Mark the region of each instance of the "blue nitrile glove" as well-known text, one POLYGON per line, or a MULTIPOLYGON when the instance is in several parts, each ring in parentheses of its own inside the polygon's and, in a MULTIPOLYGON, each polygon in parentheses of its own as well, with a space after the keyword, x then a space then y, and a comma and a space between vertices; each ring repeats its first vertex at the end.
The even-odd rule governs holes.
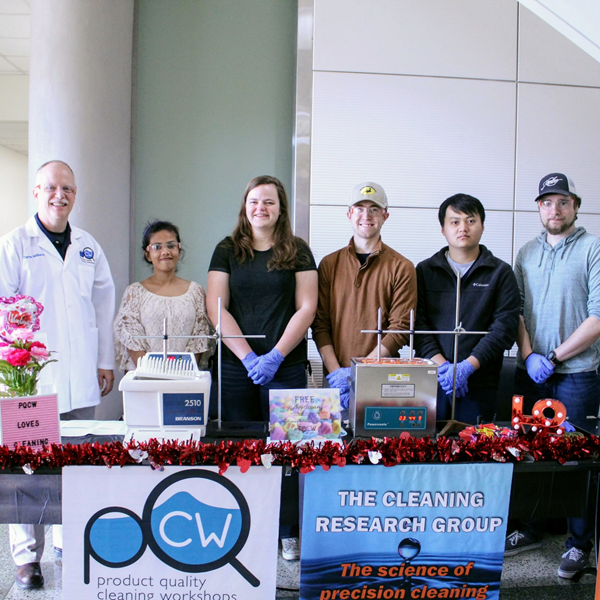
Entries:
POLYGON ((465 396, 468 391, 467 381, 470 376, 475 372, 475 367, 466 359, 457 364, 457 371, 456 382, 457 392, 460 387, 461 392, 461 396, 465 396))
POLYGON ((246 369, 249 372, 254 365, 255 365, 258 360, 258 357, 254 351, 252 351, 246 355, 245 358, 241 359, 241 361, 243 365, 246 369))
MULTIPOLYGON (((459 398, 465 396, 468 392, 468 387, 467 380, 475 371, 475 367, 466 359, 457 364, 456 369, 456 397, 459 398)), ((449 363, 447 367, 443 370, 440 376, 440 369, 445 366, 445 362, 438 370, 438 380, 447 395, 452 395, 454 365, 449 363)))
POLYGON ((351 368, 340 368, 327 375, 327 380, 331 388, 335 389, 339 389, 340 397, 340 404, 342 409, 347 410, 349 405, 350 391, 348 380, 350 378, 351 368))
POLYGON ((340 405, 342 410, 348 410, 349 406, 350 393, 349 389, 346 391, 341 391, 340 389, 340 405))
MULTIPOLYGON (((468 385, 466 381, 465 381, 462 386, 459 387, 457 382, 456 394, 455 398, 460 398, 466 396, 468 392, 468 385)), ((453 394, 450 390, 449 395, 453 394)))
POLYGON ((525 364, 527 372, 530 377, 535 383, 540 384, 544 383, 554 372, 554 366, 545 356, 532 352, 525 361, 525 364))
POLYGON ((348 380, 351 374, 351 367, 345 368, 342 367, 328 374, 326 378, 329 384, 330 388, 336 388, 341 391, 345 390, 349 390, 349 385, 348 380))
POLYGON ((442 388, 446 393, 452 393, 453 377, 453 365, 448 361, 447 361, 438 367, 438 382, 442 388))
POLYGON ((256 385, 264 385, 270 382, 274 377, 279 367, 284 360, 284 356, 274 347, 271 351, 266 354, 260 356, 249 372, 249 376, 256 385))
POLYGON ((438 366, 438 376, 447 372, 451 365, 452 364, 448 361, 445 361, 443 364, 438 366))

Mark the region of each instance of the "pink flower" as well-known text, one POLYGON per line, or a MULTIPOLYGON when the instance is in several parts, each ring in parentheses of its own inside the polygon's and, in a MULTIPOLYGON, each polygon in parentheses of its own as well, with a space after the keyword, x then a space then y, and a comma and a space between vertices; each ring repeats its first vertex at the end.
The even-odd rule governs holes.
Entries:
POLYGON ((25 341, 29 341, 33 340, 34 336, 33 332, 29 330, 25 329, 16 329, 12 334, 13 338, 15 339, 19 339, 25 341))
POLYGON ((0 360, 6 360, 6 358, 13 348, 7 344, 0 344, 0 360))
POLYGON ((31 345, 30 350, 31 354, 36 358, 46 360, 49 356, 49 352, 44 345, 38 342, 35 342, 31 345), (33 345, 38 344, 40 345, 33 345))
POLYGON ((18 367, 27 365, 31 358, 31 355, 29 351, 23 349, 13 348, 7 355, 5 360, 14 367, 18 367))

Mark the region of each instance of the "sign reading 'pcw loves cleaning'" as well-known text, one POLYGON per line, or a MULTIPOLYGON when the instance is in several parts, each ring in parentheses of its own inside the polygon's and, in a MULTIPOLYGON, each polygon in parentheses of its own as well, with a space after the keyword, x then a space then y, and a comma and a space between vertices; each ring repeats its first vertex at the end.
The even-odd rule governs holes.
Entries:
POLYGON ((43 395, 2 399, 0 403, 1 443, 13 447, 17 444, 29 446, 39 449, 43 446, 52 443, 60 443, 60 431, 58 409, 57 394, 43 395))

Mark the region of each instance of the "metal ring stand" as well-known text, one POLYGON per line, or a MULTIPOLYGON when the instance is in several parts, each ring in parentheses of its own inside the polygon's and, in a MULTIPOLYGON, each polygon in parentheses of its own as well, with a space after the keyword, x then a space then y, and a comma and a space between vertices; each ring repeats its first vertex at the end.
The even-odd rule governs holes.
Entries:
POLYGON ((453 374, 452 405, 451 418, 442 429, 438 435, 442 435, 463 429, 463 424, 455 420, 456 382, 456 369, 458 362, 458 338, 462 335, 487 335, 489 331, 466 331, 462 326, 460 318, 461 276, 458 272, 457 278, 455 321, 455 328, 451 331, 442 331, 414 330, 414 309, 410 310, 410 321, 409 330, 382 330, 382 307, 378 309, 376 330, 361 330, 361 333, 373 333, 377 334, 377 360, 381 361, 381 346, 383 334, 398 334, 409 333, 409 359, 413 361, 414 355, 414 334, 431 334, 454 335, 454 357, 453 361, 454 367, 453 374))
POLYGON ((132 336, 136 339, 163 339, 163 359, 166 363, 168 352, 168 339, 179 339, 183 338, 190 339, 202 338, 216 340, 217 344, 217 355, 218 363, 217 386, 218 418, 218 429, 222 430, 222 422, 221 405, 222 401, 221 394, 221 382, 222 372, 221 368, 222 342, 223 339, 239 338, 257 338, 264 339, 266 335, 222 335, 221 330, 222 300, 220 296, 218 299, 218 317, 215 329, 215 334, 209 335, 169 335, 167 317, 163 319, 163 334, 150 336, 132 336))

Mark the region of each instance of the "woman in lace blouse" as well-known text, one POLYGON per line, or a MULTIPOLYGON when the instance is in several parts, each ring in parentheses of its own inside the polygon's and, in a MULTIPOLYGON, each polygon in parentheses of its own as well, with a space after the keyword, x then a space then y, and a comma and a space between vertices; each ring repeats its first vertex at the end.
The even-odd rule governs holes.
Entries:
MULTIPOLYGON (((153 266, 153 274, 142 282, 134 283, 126 288, 114 324, 114 339, 117 362, 120 368, 127 371, 135 369, 138 358, 150 351, 162 351, 163 343, 161 339, 134 339, 135 335, 163 335, 163 319, 167 316, 169 335, 200 335, 212 333, 206 311, 205 292, 199 284, 182 279, 176 275, 177 264, 183 254, 178 227, 167 221, 155 221, 147 226, 144 232, 142 244, 144 260, 153 266)), ((169 339, 169 351, 196 353, 199 369, 206 369, 214 347, 213 341, 205 338, 188 339, 169 339)))

